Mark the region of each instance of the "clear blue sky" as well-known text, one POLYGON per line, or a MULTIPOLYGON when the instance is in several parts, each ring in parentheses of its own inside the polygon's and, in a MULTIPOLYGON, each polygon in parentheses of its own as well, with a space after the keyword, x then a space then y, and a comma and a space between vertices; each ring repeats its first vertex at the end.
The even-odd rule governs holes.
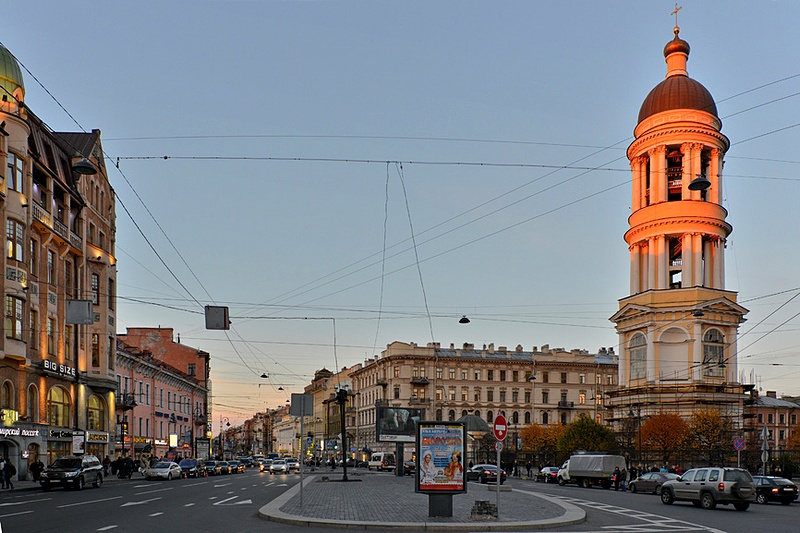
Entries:
MULTIPOLYGON (((0 40, 84 128, 102 130, 110 177, 118 197, 119 331, 136 326, 173 327, 183 343, 212 353, 216 413, 240 422, 257 408, 282 406, 289 392, 300 392, 316 370, 359 363, 395 341, 542 346, 595 350, 618 343, 610 318, 629 289, 628 252, 623 239, 630 207, 630 171, 625 155, 644 96, 666 75, 662 49, 672 37, 674 2, 242 1, 99 2, 31 0, 17 4, 5 19, 0 40), (230 306, 235 328, 227 334, 204 330, 201 309, 207 303, 230 306), (139 226, 172 273, 165 268, 135 226, 139 226), (462 313, 473 319, 467 326, 456 324, 462 313)), ((751 312, 740 331, 740 370, 759 377, 761 387, 800 395, 799 314, 798 235, 800 68, 794 58, 800 47, 800 3, 791 0, 756 3, 740 1, 685 1, 679 17, 681 35, 691 46, 688 73, 711 90, 731 143, 724 170, 725 205, 734 228, 726 254, 727 286, 751 312)), ((56 131, 80 128, 25 71, 28 105, 56 131)))

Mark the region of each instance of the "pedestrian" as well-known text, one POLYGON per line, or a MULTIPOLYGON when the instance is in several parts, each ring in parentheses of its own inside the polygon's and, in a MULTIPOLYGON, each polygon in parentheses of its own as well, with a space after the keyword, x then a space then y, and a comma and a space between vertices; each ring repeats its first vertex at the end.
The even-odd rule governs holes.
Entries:
POLYGON ((612 479, 615 491, 618 491, 620 486, 621 477, 621 473, 619 467, 615 467, 615 468, 612 475, 612 479))
POLYGON ((621 484, 621 488, 622 492, 623 492, 627 491, 628 473, 624 465, 620 472, 621 484))
POLYGON ((532 465, 530 461, 529 460, 526 464, 527 476, 527 477, 529 480, 532 476, 532 465))
POLYGON ((637 478, 638 472, 637 468, 635 466, 631 466, 630 470, 629 471, 629 478, 631 481, 637 478))
POLYGON ((15 489, 12 480, 13 476, 17 473, 15 466, 11 462, 10 460, 6 459, 3 469, 6 486, 7 489, 11 490, 15 489))
POLYGON ((41 460, 37 456, 37 459, 31 463, 30 468, 29 468, 32 474, 34 482, 38 482, 41 473, 44 469, 44 465, 41 460))
POLYGON ((2 457, 0 457, 0 489, 5 489, 6 487, 6 476, 4 467, 5 465, 5 459, 2 457))
POLYGON ((108 455, 106 455, 102 463, 104 476, 107 477, 108 475, 109 468, 111 464, 111 461, 108 455))

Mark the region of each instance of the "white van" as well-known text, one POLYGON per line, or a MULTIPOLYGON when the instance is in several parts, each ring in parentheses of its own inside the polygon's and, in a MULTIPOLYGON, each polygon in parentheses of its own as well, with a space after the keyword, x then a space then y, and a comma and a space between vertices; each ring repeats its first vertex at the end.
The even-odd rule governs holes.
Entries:
POLYGON ((368 470, 376 469, 381 471, 386 470, 393 470, 395 467, 395 456, 393 453, 385 452, 376 452, 372 454, 368 464, 368 470))

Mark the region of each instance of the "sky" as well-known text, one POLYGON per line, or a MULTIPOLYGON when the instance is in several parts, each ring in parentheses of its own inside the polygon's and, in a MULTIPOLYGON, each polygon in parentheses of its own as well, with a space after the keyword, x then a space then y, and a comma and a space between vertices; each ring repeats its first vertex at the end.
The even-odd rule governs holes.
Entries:
MULTIPOLYGON (((509 346, 620 350, 611 317, 629 291, 628 250, 623 238, 630 212, 630 168, 625 156, 644 97, 666 76, 663 47, 673 37, 675 2, 393 1, 188 0, 121 2, 27 0, 17 5, 0 30, 0 40, 23 64, 27 105, 55 131, 101 130, 109 176, 117 196, 118 328, 168 326, 186 344, 211 353, 214 422, 226 415, 236 425, 259 410, 281 406, 322 368, 338 369, 365 361, 394 341, 509 346), (228 306, 233 326, 229 332, 204 330, 203 306, 228 306)), ((800 70, 794 57, 800 48, 800 3, 793 0, 760 2, 682 1, 677 23, 691 48, 687 72, 711 91, 731 145, 723 170, 724 205, 733 228, 726 250, 726 286, 750 312, 740 330, 739 367, 745 381, 780 394, 800 394, 800 268, 800 220, 795 200, 800 192, 800 70)))

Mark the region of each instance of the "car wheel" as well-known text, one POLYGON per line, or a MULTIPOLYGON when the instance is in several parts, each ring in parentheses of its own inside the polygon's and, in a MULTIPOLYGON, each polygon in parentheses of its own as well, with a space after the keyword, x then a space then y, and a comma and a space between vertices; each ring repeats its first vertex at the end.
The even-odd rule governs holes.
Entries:
POLYGON ((85 480, 83 476, 79 476, 75 483, 75 486, 76 490, 81 490, 84 488, 85 484, 85 480))
POLYGON ((738 511, 745 511, 749 508, 750 504, 749 502, 737 502, 733 504, 734 508, 738 511))
POLYGON ((93 485, 94 488, 98 488, 102 485, 103 481, 103 479, 102 475, 98 475, 93 485))
POLYGON ((708 492, 702 494, 700 502, 703 509, 709 510, 713 510, 716 506, 716 502, 712 494, 708 492))
POLYGON ((590 479, 586 478, 584 478, 581 482, 581 486, 584 488, 592 488, 592 482, 590 479))
POLYGON ((167 480, 170 481, 173 479, 171 471, 169 474, 168 472, 167 480))
POLYGON ((559 476, 558 481, 559 486, 564 486, 566 484, 564 479, 561 476, 560 478, 559 476))
POLYGON ((666 489, 668 490, 663 490, 660 496, 661 502, 666 505, 670 505, 674 502, 674 498, 670 490, 666 489))
POLYGON ((629 489, 631 493, 635 493, 637 492, 636 485, 634 484, 630 484, 629 487, 629 489))
POLYGON ((487 478, 485 476, 481 476, 480 479, 480 483, 483 484, 487 484, 488 482, 487 478))
POLYGON ((656 486, 654 493, 657 495, 660 495, 662 491, 662 487, 663 486, 660 485, 656 486))
POLYGON ((760 504, 766 504, 767 502, 767 500, 766 495, 762 494, 757 494, 756 498, 756 502, 760 504))

